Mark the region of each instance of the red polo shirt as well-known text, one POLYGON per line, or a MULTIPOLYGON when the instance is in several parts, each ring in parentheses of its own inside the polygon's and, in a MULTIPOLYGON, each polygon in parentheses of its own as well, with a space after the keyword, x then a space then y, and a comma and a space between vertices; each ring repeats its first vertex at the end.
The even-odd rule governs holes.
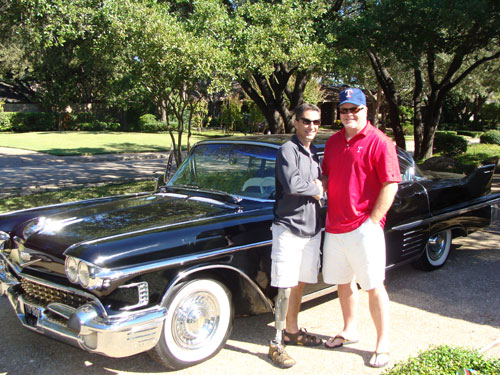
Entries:
MULTIPOLYGON (((400 182, 401 178, 396 149, 391 139, 368 122, 361 132, 347 142, 345 135, 345 128, 330 137, 325 146, 324 157, 322 163, 322 174, 328 177, 328 208, 326 224, 326 231, 330 233, 346 233, 355 230, 369 217, 384 182, 400 182)), ((383 228, 385 222, 385 216, 380 222, 383 228)))

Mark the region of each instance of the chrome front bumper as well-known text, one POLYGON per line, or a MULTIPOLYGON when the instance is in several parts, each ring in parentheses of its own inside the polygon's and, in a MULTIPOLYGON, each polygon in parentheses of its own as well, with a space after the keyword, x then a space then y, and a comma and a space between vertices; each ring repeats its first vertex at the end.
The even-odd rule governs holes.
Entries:
POLYGON ((93 302, 88 303, 76 309, 61 303, 51 303, 46 306, 40 306, 25 300, 22 295, 18 292, 20 283, 7 272, 0 258, 0 295, 6 295, 15 311, 19 320, 26 328, 55 339, 78 347, 89 352, 97 353, 111 357, 126 357, 146 351, 154 347, 160 338, 166 311, 164 307, 156 306, 138 311, 126 312, 104 318, 99 306, 95 306, 93 302))

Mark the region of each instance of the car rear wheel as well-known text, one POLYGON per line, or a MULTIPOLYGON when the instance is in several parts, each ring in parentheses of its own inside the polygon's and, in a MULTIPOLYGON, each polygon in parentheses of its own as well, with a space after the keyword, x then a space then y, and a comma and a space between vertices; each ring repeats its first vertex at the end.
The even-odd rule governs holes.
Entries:
POLYGON ((414 264, 419 268, 428 271, 435 270, 442 267, 447 261, 450 251, 452 239, 451 229, 447 229, 436 233, 430 236, 426 244, 424 252, 419 260, 414 264))
POLYGON ((231 332, 234 315, 230 291, 221 283, 212 279, 201 279, 184 282, 174 288, 171 298, 167 301, 167 312, 161 337, 158 343, 150 353, 154 358, 168 368, 176 370, 188 367, 201 362, 217 354, 225 344, 231 332))

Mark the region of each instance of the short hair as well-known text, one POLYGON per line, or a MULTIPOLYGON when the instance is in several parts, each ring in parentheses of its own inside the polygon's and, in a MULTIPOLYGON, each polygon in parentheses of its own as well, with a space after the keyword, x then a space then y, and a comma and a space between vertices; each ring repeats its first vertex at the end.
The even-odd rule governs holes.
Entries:
POLYGON ((303 103, 295 109, 295 116, 296 120, 302 116, 304 112, 310 110, 315 111, 319 113, 321 113, 321 111, 319 107, 315 105, 307 103, 303 103))

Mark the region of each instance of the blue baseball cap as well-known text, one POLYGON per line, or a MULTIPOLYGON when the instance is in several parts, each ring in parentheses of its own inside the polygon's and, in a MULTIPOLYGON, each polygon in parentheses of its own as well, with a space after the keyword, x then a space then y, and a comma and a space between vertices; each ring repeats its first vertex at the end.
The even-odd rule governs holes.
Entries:
POLYGON ((366 98, 362 90, 355 88, 348 88, 340 92, 340 100, 339 107, 344 104, 346 103, 350 103, 359 106, 361 105, 366 106, 366 98))

